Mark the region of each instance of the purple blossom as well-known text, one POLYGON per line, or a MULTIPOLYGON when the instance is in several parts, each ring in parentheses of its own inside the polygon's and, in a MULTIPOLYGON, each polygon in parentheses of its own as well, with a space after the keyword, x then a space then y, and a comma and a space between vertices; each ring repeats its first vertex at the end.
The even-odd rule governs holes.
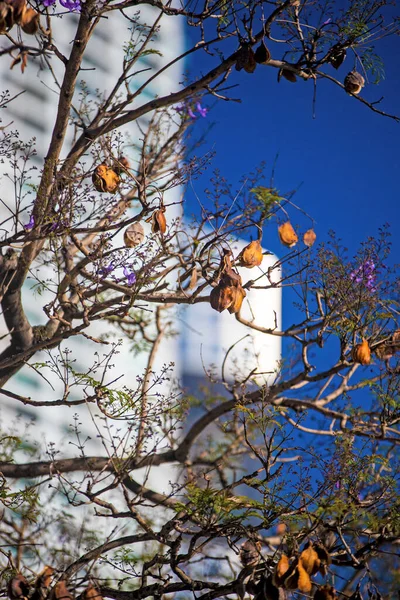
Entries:
POLYGON ((115 268, 115 264, 116 263, 112 262, 107 265, 103 267, 102 267, 98 270, 98 274, 103 278, 107 277, 115 268))
POLYGON ((376 265, 371 259, 367 259, 356 270, 350 273, 350 279, 357 284, 363 283, 368 290, 372 293, 376 292, 375 281, 376 283, 376 265))
POLYGON ((26 231, 30 231, 34 228, 35 224, 35 219, 33 214, 31 214, 29 222, 25 225, 23 226, 25 230, 26 231))
POLYGON ((207 116, 208 108, 202 107, 200 102, 197 102, 195 108, 188 104, 180 104, 176 107, 176 111, 181 114, 185 114, 194 120, 197 118, 197 114, 204 118, 207 116))
POLYGON ((127 267, 124 267, 123 272, 124 276, 127 278, 127 282, 128 286, 133 286, 136 281, 136 276, 134 272, 129 270, 127 267))
POLYGON ((201 117, 205 118, 207 115, 208 109, 201 106, 200 102, 197 102, 196 107, 196 108, 198 112, 201 116, 201 117))
POLYGON ((332 19, 330 18, 329 18, 325 21, 324 21, 322 25, 324 26, 330 23, 332 19))
MULTIPOLYGON (((60 4, 65 8, 70 11, 78 11, 78 13, 81 9, 81 4, 80 0, 60 0, 60 4)), ((56 0, 42 0, 43 6, 48 7, 54 5, 56 2, 56 0)))

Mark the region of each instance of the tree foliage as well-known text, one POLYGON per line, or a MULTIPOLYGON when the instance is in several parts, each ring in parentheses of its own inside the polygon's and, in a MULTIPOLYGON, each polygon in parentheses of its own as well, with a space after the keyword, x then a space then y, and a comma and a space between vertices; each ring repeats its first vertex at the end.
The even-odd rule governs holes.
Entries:
POLYGON ((195 216, 185 202, 187 185, 211 160, 200 153, 195 123, 207 115, 209 99, 230 100, 229 77, 234 70, 247 72, 271 68, 294 85, 300 78, 316 88, 323 77, 374 112, 398 120, 362 97, 363 86, 382 77, 383 67, 375 48, 383 37, 399 33, 386 2, 354 0, 345 3, 286 0, 282 2, 208 0, 176 3, 159 0, 60 0, 60 6, 51 2, 0 1, 1 59, 4 67, 21 68, 22 79, 36 64, 53 79, 55 114, 45 154, 36 156, 35 140, 24 140, 6 111, 21 100, 3 91, 0 104, 5 115, 0 139, 3 160, 0 289, 4 331, 0 365, 1 396, 14 408, 15 419, 3 418, 0 431, 0 544, 1 592, 12 600, 79 597, 135 600, 176 594, 209 600, 234 594, 265 600, 292 598, 393 598, 399 591, 397 546, 400 538, 398 480, 400 335, 397 279, 389 263, 389 233, 385 227, 352 258, 334 235, 327 245, 316 244, 312 219, 286 194, 267 182, 261 168, 246 177, 237 195, 220 173, 215 174, 195 216), (156 363, 161 343, 175 336, 177 308, 202 303, 244 325, 247 329, 283 340, 284 355, 263 385, 255 368, 247 374, 237 359, 234 377, 219 363, 202 390, 182 390, 172 363, 156 363), (84 81, 84 62, 89 42, 97 28, 114 28, 123 21, 126 28, 122 59, 95 94, 84 81), (262 325, 242 311, 251 294, 278 288, 293 296, 299 321, 286 328, 262 325), (43 444, 34 427, 17 417, 19 406, 50 418, 61 408, 69 410, 70 447, 43 444), (188 55, 204 52, 210 69, 169 80, 168 94, 155 94, 152 85, 178 66, 183 74, 188 55), (178 20, 191 40, 184 53, 171 56, 159 45, 160 34, 171 20, 178 20), (15 387, 16 377, 27 366, 44 382, 39 397, 15 387), (261 240, 271 230, 282 241, 282 256, 267 268, 261 240), (130 386, 118 383, 119 344, 131 348, 130 386), (66 48, 59 42, 64 22, 75 23, 74 38, 66 48), (82 437, 81 418, 91 420, 96 441, 82 437), (40 306, 40 323, 33 323, 29 312, 32 301, 40 306), (82 370, 78 359, 94 347, 89 368, 82 370), (235 247, 237 237, 253 238, 244 249, 235 247))

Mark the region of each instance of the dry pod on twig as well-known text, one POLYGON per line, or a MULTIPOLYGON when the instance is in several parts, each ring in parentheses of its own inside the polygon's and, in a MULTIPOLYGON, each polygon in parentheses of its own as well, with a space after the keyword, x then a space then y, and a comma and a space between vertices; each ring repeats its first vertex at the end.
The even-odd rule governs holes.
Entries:
POLYGON ((12 600, 27 600, 29 593, 29 586, 28 582, 24 576, 20 573, 19 573, 9 580, 7 588, 8 597, 12 600))
POLYGON ((263 39, 260 44, 257 48, 255 52, 254 56, 256 63, 262 64, 266 64, 270 61, 271 57, 271 54, 264 41, 263 39))
POLYGON ((117 191, 120 181, 118 176, 113 169, 109 168, 106 164, 102 163, 96 167, 92 175, 92 180, 95 187, 97 191, 101 192, 105 192, 114 193, 117 191))
POLYGON ((163 205, 162 207, 154 212, 151 219, 152 225, 152 233, 159 233, 164 234, 166 230, 167 223, 166 222, 165 213, 166 209, 163 205))
POLYGON ((233 299, 232 303, 228 308, 229 313, 231 314, 235 314, 239 312, 241 308, 243 301, 246 296, 246 293, 242 286, 239 285, 238 287, 233 287, 233 299))
POLYGON ((358 363, 365 366, 370 364, 371 360, 371 351, 367 340, 363 339, 362 343, 355 346, 352 354, 354 362, 358 363))
POLYGON ((285 574, 289 571, 289 561, 288 557, 284 554, 282 554, 275 568, 274 576, 273 578, 274 584, 278 587, 283 584, 285 574))
POLYGON ((336 597, 335 591, 333 587, 329 585, 324 585, 317 590, 314 596, 314 600, 336 600, 337 596, 336 597))
POLYGON ((301 560, 299 560, 297 567, 298 574, 298 578, 297 587, 301 592, 305 593, 309 593, 312 588, 312 583, 309 575, 303 565, 301 560))
POLYGON ((248 540, 241 545, 239 553, 239 557, 241 562, 244 567, 252 567, 256 566, 259 562, 261 557, 260 553, 261 547, 261 543, 258 541, 255 542, 248 540))
POLYGON ((48 592, 49 587, 54 573, 54 569, 50 566, 47 565, 39 574, 36 579, 33 593, 30 600, 43 600, 47 598, 48 592))
POLYGON ((317 238, 315 231, 312 229, 310 229, 305 232, 303 237, 303 241, 306 246, 311 247, 313 246, 316 240, 316 236, 317 238))
POLYGON ((231 306, 234 300, 234 294, 235 294, 233 286, 228 286, 220 284, 213 288, 210 294, 210 304, 213 309, 221 312, 231 306))
POLYGON ((238 257, 238 264, 243 267, 250 268, 261 265, 263 258, 262 248, 259 240, 254 240, 244 248, 241 252, 238 257))
POLYGON ((344 80, 344 87, 347 93, 351 93, 356 95, 360 93, 361 89, 365 86, 365 80, 363 76, 358 72, 354 70, 347 74, 344 80))
POLYGON ((257 65, 254 52, 251 47, 247 43, 238 50, 235 68, 238 72, 243 69, 249 73, 253 73, 257 65))
POLYGON ((313 546, 312 542, 309 542, 306 548, 302 552, 299 557, 299 561, 302 565, 308 574, 312 576, 318 572, 320 565, 320 560, 318 555, 313 546))
POLYGON ((314 547, 320 561, 319 571, 321 575, 326 576, 327 572, 327 568, 331 563, 331 557, 326 547, 321 544, 315 544, 314 547))
POLYGON ((124 156, 119 156, 117 160, 114 162, 113 169, 118 176, 130 169, 130 163, 128 159, 124 156))
POLYGON ((336 69, 337 69, 341 66, 344 61, 346 57, 346 49, 342 48, 338 48, 337 50, 332 53, 330 60, 330 64, 336 69))
POLYGON ((126 247, 131 248, 139 245, 143 242, 144 238, 144 230, 142 225, 138 222, 132 224, 125 230, 124 235, 124 242, 126 247))
POLYGON ((284 77, 287 80, 293 83, 295 83, 297 82, 297 78, 295 73, 292 71, 288 69, 282 68, 280 71, 280 75, 284 77))
POLYGON ((62 580, 56 583, 51 592, 50 596, 50 600, 73 600, 73 596, 72 595, 68 590, 66 586, 66 581, 62 580))
POLYGON ((82 594, 83 600, 103 600, 103 598, 98 589, 96 588, 91 584, 89 584, 82 594))
POLYGON ((278 227, 278 232, 281 243, 290 248, 296 245, 297 241, 298 241, 298 237, 293 227, 289 220, 278 227))
POLYGON ((25 6, 22 12, 21 18, 18 22, 24 32, 31 35, 35 34, 38 30, 39 26, 39 14, 33 8, 25 6))

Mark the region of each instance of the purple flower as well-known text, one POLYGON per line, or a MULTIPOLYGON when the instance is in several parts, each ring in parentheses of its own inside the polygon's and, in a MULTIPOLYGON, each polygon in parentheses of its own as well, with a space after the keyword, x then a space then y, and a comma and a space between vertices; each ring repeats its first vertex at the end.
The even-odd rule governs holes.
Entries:
POLYGON ((23 226, 25 230, 26 231, 30 231, 34 228, 35 224, 35 219, 33 214, 31 214, 29 222, 25 225, 23 226))
POLYGON ((133 286, 136 281, 136 276, 134 272, 133 271, 129 271, 127 267, 124 267, 123 272, 124 276, 127 278, 127 282, 128 286, 133 286))
MULTIPOLYGON (((80 11, 81 9, 81 5, 80 0, 60 0, 60 4, 65 8, 70 11, 80 11)), ((46 7, 53 6, 56 2, 56 0, 42 0, 43 5, 46 7)))
POLYGON ((70 11, 78 11, 78 13, 81 9, 81 5, 80 0, 60 0, 60 4, 65 8, 70 11))
POLYGON ((179 114, 185 114, 195 121, 197 117, 196 111, 201 117, 205 118, 207 116, 208 110, 207 108, 201 106, 200 102, 197 102, 195 108, 193 108, 188 104, 179 104, 175 109, 179 114))
POLYGON ((324 21, 322 25, 324 26, 330 23, 332 19, 330 18, 329 18, 325 21, 324 21))
POLYGON ((376 283, 376 264, 370 259, 366 259, 363 264, 354 271, 350 272, 350 279, 357 284, 363 283, 368 290, 372 293, 376 292, 375 281, 376 283))
POLYGON ((107 277, 115 268, 115 266, 114 262, 112 262, 107 265, 103 267, 102 267, 98 270, 98 274, 103 278, 107 277))
POLYGON ((198 112, 203 118, 207 116, 207 112, 208 112, 207 108, 202 108, 202 107, 199 101, 198 103, 197 101, 196 108, 198 112))

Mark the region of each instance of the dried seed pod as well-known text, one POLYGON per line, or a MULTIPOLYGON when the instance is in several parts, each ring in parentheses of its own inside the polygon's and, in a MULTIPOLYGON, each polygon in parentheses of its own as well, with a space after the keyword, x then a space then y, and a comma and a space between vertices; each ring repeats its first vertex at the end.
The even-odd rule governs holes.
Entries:
POLYGON ((31 35, 35 34, 38 30, 39 26, 39 20, 40 16, 33 8, 25 6, 22 12, 21 18, 19 19, 19 24, 24 32, 31 35))
POLYGON ((221 312, 231 306, 234 300, 234 294, 235 294, 233 286, 228 286, 220 284, 213 288, 210 294, 210 304, 213 309, 221 312))
POLYGON ((239 553, 239 558, 241 562, 244 567, 255 567, 259 562, 261 557, 260 553, 261 547, 261 543, 258 541, 255 542, 248 540, 241 545, 239 553))
POLYGON ((313 246, 316 240, 316 236, 317 237, 313 229, 310 229, 305 232, 303 237, 303 241, 306 246, 311 247, 313 246))
POLYGON ((285 574, 289 571, 289 561, 288 557, 284 554, 282 554, 275 568, 274 576, 273 580, 275 585, 278 587, 283 584, 285 574))
POLYGON ((28 582, 24 576, 20 573, 19 573, 9 580, 7 588, 8 597, 12 600, 27 600, 29 593, 29 586, 28 582))
POLYGON ((91 584, 89 584, 82 594, 83 600, 103 600, 103 598, 97 588, 96 588, 91 584))
POLYGON ((264 41, 263 39, 260 44, 256 50, 254 56, 256 63, 262 64, 266 64, 270 61, 271 57, 271 54, 264 41))
POLYGON ((321 575, 326 576, 327 572, 327 568, 331 563, 331 558, 329 553, 327 549, 321 544, 315 544, 314 547, 320 561, 319 571, 321 575))
POLYGON ((19 24, 25 8, 26 8, 26 0, 9 0, 9 3, 12 8, 13 12, 13 15, 15 23, 19 24))
POLYGON ((344 80, 344 87, 347 93, 351 93, 356 95, 360 93, 361 89, 365 86, 365 80, 363 76, 358 72, 354 70, 347 74, 344 80))
POLYGON ((151 221, 152 221, 152 232, 155 233, 159 233, 164 234, 166 230, 167 222, 166 224, 165 211, 165 207, 162 207, 158 210, 157 210, 153 213, 151 221))
POLYGON ((235 68, 238 72, 243 69, 249 73, 253 73, 257 65, 254 52, 251 47, 247 43, 238 50, 235 68))
POLYGON ((295 83, 297 82, 297 78, 295 73, 292 71, 288 69, 282 68, 280 71, 280 75, 284 77, 287 80, 293 83, 295 83))
POLYGON ((140 245, 143 241, 145 236, 143 227, 140 222, 135 222, 126 229, 124 233, 124 242, 126 247, 131 248, 140 245))
POLYGON ((232 303, 228 308, 229 313, 231 314, 235 314, 239 312, 241 308, 243 301, 246 296, 246 293, 242 286, 234 287, 232 285, 233 293, 233 299, 232 303))
POLYGON ((330 59, 330 64, 336 69, 337 69, 341 66, 344 61, 346 57, 346 49, 342 48, 340 48, 333 52, 330 59))
POLYGON ((263 259, 263 255, 261 245, 259 240, 254 240, 243 249, 238 258, 239 265, 248 268, 252 268, 261 265, 263 259))
POLYGON ((320 565, 320 560, 318 555, 313 546, 312 542, 310 541, 307 546, 302 552, 299 557, 299 561, 309 575, 313 576, 318 572, 320 565))
POLYGON ((96 190, 100 192, 105 192, 114 193, 117 191, 120 181, 120 179, 113 169, 109 168, 106 164, 102 163, 96 167, 92 175, 92 180, 96 190))
POLYGON ((309 575, 303 565, 301 560, 299 560, 297 567, 298 574, 298 578, 297 587, 301 592, 305 593, 309 593, 312 588, 312 583, 309 575))
POLYGON ((290 248, 296 245, 297 241, 298 241, 298 237, 293 227, 289 221, 288 221, 278 227, 278 232, 281 243, 290 248))
POLYGON ((115 162, 113 166, 113 169, 118 176, 130 169, 130 163, 128 159, 124 156, 119 156, 117 160, 115 162))
POLYGON ((50 596, 50 600, 73 600, 73 596, 72 595, 68 590, 66 586, 66 581, 62 580, 56 583, 51 592, 50 596))
POLYGON ((370 364, 371 360, 371 351, 367 340, 363 339, 362 343, 355 346, 353 350, 352 355, 354 362, 358 363, 365 366, 370 364))
POLYGON ((47 597, 48 593, 48 589, 51 583, 52 578, 54 573, 54 569, 50 566, 47 565, 39 574, 36 579, 33 593, 30 600, 43 600, 47 597))
POLYGON ((314 600, 336 600, 337 597, 335 593, 335 589, 332 586, 328 585, 324 585, 317 590, 314 596, 314 600))
POLYGON ((13 8, 9 3, 5 1, 0 1, 0 34, 9 31, 13 26, 15 22, 14 16, 14 12, 13 8))

